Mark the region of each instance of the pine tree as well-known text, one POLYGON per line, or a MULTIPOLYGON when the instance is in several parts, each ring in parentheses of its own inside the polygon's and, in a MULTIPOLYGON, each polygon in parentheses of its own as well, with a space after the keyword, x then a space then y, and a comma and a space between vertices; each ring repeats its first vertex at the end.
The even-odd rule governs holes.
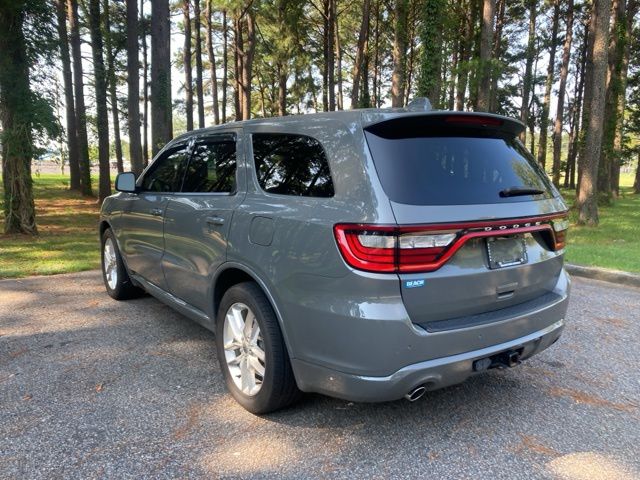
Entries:
MULTIPOLYGON (((126 0, 126 28, 127 38, 126 42, 127 56, 127 78, 128 96, 127 100, 128 122, 128 129, 130 145, 130 159, 132 171, 138 175, 143 171, 143 160, 141 148, 140 128, 139 93, 139 72, 138 46, 139 30, 137 4, 137 0, 126 0)), ((146 46, 146 38, 144 42, 146 46)))
POLYGON ((151 112, 152 146, 153 154, 157 153, 173 136, 172 115, 170 40, 170 28, 169 5, 168 0, 152 0, 151 27, 151 112))
POLYGON ((100 4, 99 0, 89 0, 89 25, 93 58, 93 66, 95 94, 97 114, 96 123, 98 138, 99 172, 99 201, 102 202, 107 196, 111 195, 111 189, 109 155, 109 128, 107 102, 107 81, 103 53, 104 47, 103 43, 100 4))
POLYGON ((66 0, 56 0, 57 22, 58 36, 64 86, 66 117, 66 137, 69 156, 70 188, 72 190, 80 191, 80 171, 79 158, 78 135, 76 123, 76 116, 70 55, 69 52, 69 42, 67 30, 67 21, 66 0))
POLYGON ((80 28, 79 24, 78 5, 77 0, 68 0, 68 6, 67 11, 69 20, 70 32, 70 41, 73 60, 73 66, 76 124, 78 143, 80 179, 80 190, 85 195, 92 195, 87 128, 87 120, 85 104, 84 85, 84 79, 81 48, 80 28))
POLYGON ((30 67, 26 49, 26 43, 23 30, 25 21, 25 0, 1 0, 0 5, 0 122, 4 128, 1 135, 2 155, 2 170, 4 193, 4 232, 37 235, 31 173, 31 164, 34 148, 32 134, 33 113, 32 96, 29 83, 30 67))
POLYGON ((598 166, 601 150, 603 120, 605 105, 607 66, 609 27, 609 14, 612 0, 594 0, 592 9, 593 41, 590 55, 592 62, 590 67, 591 71, 587 76, 590 85, 590 100, 588 106, 589 113, 588 122, 585 126, 585 156, 580 159, 583 165, 577 200, 579 215, 578 223, 591 226, 597 226, 599 221, 596 190, 598 175, 598 166))

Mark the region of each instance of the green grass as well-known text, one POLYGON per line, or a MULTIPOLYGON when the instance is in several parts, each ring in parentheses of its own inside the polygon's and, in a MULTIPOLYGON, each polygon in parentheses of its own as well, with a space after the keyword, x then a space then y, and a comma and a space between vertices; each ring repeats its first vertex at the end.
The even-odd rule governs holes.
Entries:
MULTIPOLYGON (((100 257, 97 230, 99 207, 96 198, 86 198, 68 190, 68 176, 43 174, 34 179, 39 236, 35 238, 19 235, 0 235, 0 278, 9 278, 72 272, 98 268, 100 257)), ((577 213, 573 207, 571 211, 572 226, 569 232, 566 257, 569 262, 582 265, 603 267, 640 273, 640 195, 633 195, 631 186, 633 181, 632 175, 622 175, 622 197, 611 204, 600 206, 600 226, 596 228, 576 226, 577 213)), ((575 193, 564 189, 563 194, 569 206, 574 204, 575 193)), ((2 211, 2 199, 0 194, 0 222, 4 222, 2 211)))
MULTIPOLYGON (((36 238, 23 235, 8 235, 0 234, 0 278, 12 278, 33 275, 43 275, 73 272, 99 268, 100 264, 100 252, 97 231, 99 208, 96 198, 87 198, 68 190, 68 176, 48 174, 42 174, 34 179, 34 191, 36 207, 36 217, 39 234, 36 238)), ((0 195, 0 223, 4 225, 3 206, 3 195, 0 195)))
POLYGON ((568 262, 581 265, 603 267, 613 269, 640 273, 640 195, 634 195, 632 190, 633 178, 629 173, 621 177, 621 196, 610 205, 600 205, 599 210, 600 225, 596 228, 576 226, 577 212, 573 207, 575 199, 575 191, 562 190, 562 193, 567 203, 571 207, 571 218, 572 224, 568 234, 568 244, 566 250, 566 258, 568 262))

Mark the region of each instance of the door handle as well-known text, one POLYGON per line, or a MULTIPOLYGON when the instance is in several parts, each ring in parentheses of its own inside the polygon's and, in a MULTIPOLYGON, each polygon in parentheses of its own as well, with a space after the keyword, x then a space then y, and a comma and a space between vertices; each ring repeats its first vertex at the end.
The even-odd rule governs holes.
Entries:
POLYGON ((163 209, 159 208, 152 208, 150 211, 151 214, 155 216, 162 216, 163 213, 163 209))
POLYGON ((225 219, 221 217, 217 216, 213 216, 211 217, 207 217, 206 219, 206 223, 210 225, 222 225, 225 223, 225 219))

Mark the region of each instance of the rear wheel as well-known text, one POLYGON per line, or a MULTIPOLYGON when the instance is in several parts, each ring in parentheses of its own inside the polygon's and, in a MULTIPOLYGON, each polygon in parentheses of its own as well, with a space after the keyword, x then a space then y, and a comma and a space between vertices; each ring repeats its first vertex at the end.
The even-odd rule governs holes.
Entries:
POLYGON ((216 340, 218 357, 228 389, 237 401, 247 410, 256 414, 268 413, 289 405, 297 399, 300 394, 295 381, 284 341, 273 309, 261 289, 254 282, 246 282, 231 287, 222 298, 216 324, 216 340))
POLYGON ((117 300, 123 300, 133 298, 142 294, 142 290, 133 285, 125 266, 117 246, 116 240, 112 230, 108 228, 104 232, 102 236, 102 270, 104 283, 108 294, 113 298, 117 300))

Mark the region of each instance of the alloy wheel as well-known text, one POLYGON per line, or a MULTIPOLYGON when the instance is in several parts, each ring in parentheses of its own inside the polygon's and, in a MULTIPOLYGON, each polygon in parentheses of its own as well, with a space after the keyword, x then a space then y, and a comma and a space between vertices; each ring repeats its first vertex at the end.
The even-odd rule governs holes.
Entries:
POLYGON ((252 310, 245 303, 234 303, 227 311, 224 321, 223 340, 225 358, 230 375, 236 387, 245 395, 254 396, 260 391, 264 380, 265 372, 265 358, 264 343, 258 322, 252 310))

